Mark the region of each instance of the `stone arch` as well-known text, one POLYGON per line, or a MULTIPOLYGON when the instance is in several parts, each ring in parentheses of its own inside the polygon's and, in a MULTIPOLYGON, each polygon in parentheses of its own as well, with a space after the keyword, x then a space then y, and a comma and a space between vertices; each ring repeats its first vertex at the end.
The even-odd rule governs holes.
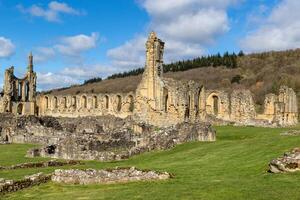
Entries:
POLYGON ((67 108, 67 97, 63 97, 63 107, 66 108, 67 108))
POLYGON ((165 88, 163 90, 163 104, 164 112, 168 112, 169 102, 169 95, 168 90, 169 89, 165 88))
POLYGON ((55 109, 58 108, 58 98, 56 96, 52 99, 54 100, 53 105, 53 106, 55 109))
POLYGON ((104 100, 105 108, 108 109, 109 109, 109 96, 107 95, 105 95, 104 100))
POLYGON ((96 95, 94 95, 93 98, 93 106, 94 108, 98 108, 98 99, 96 95))
POLYGON ((116 98, 117 102, 116 106, 118 107, 116 107, 118 112, 120 112, 122 108, 122 99, 121 95, 117 95, 116 98))
POLYGON ((75 108, 77 107, 77 100, 76 96, 73 96, 72 99, 72 107, 75 108))
POLYGON ((45 103, 45 108, 48 109, 49 107, 49 97, 47 96, 44 97, 45 103))
POLYGON ((207 111, 209 115, 210 114, 217 116, 219 113, 220 99, 218 94, 217 93, 213 93, 209 95, 206 102, 207 107, 207 111))
POLYGON ((25 90, 25 95, 24 93, 25 97, 25 101, 29 101, 29 93, 30 89, 29 88, 29 82, 27 81, 25 81, 25 86, 24 84, 25 90))
POLYGON ((168 94, 166 94, 164 98, 164 111, 167 112, 168 112, 168 94))
POLYGON ((87 98, 84 94, 81 98, 81 104, 82 108, 87 108, 87 98))
POLYGON ((23 105, 21 102, 19 105, 18 103, 17 109, 17 113, 18 115, 22 115, 23 113, 23 105))
POLYGON ((128 101, 129 105, 128 110, 129 112, 133 112, 134 110, 134 97, 131 95, 128 96, 128 101))

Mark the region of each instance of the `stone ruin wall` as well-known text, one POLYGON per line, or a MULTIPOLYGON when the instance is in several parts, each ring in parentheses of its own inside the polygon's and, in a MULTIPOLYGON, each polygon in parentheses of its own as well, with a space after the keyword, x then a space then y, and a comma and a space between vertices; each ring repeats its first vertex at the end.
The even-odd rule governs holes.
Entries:
POLYGON ((231 94, 230 111, 231 111, 230 115, 230 119, 233 121, 238 121, 244 122, 248 120, 254 119, 256 118, 256 114, 254 101, 250 91, 248 90, 234 90, 231 94))
POLYGON ((193 122, 204 121, 205 115, 205 110, 202 96, 204 96, 204 88, 199 84, 192 81, 184 82, 176 81, 172 79, 162 79, 162 83, 160 93, 160 98, 156 107, 152 107, 148 102, 148 98, 141 95, 138 96, 137 103, 139 103, 139 110, 137 110, 140 120, 153 124, 160 126, 161 125, 170 125, 178 123, 187 122, 193 122))
POLYGON ((134 155, 157 149, 162 150, 171 148, 176 145, 191 141, 216 141, 216 134, 210 124, 206 123, 199 123, 195 124, 187 123, 182 123, 175 126, 167 127, 159 127, 137 122, 130 117, 123 119, 111 116, 93 117, 64 118, 56 117, 15 116, 11 114, 0 114, 0 139, 9 143, 18 143, 41 144, 41 148, 34 148, 26 154, 31 157, 39 156, 63 159, 111 161, 116 160, 126 159, 134 155))
POLYGON ((116 94, 90 94, 68 95, 42 95, 38 97, 39 111, 39 115, 43 116, 64 117, 73 117, 96 116, 113 115, 121 118, 125 118, 130 115, 132 115, 135 109, 135 93, 118 93, 116 94))
POLYGON ((298 123, 298 107, 297 96, 293 89, 285 86, 283 86, 279 89, 279 93, 278 95, 272 94, 267 94, 264 103, 264 113, 258 116, 258 118, 266 119, 270 121, 274 121, 280 125, 284 126, 287 125, 294 125, 298 123))
POLYGON ((28 65, 26 75, 22 78, 17 78, 14 74, 14 68, 13 66, 6 70, 4 80, 3 95, 1 98, 1 104, 0 108, 2 113, 5 112, 9 112, 13 113, 17 115, 33 115, 37 114, 36 105, 36 74, 33 70, 33 57, 31 53, 28 58, 28 65))
POLYGON ((264 109, 262 113, 258 113, 256 110, 254 101, 253 96, 249 90, 234 90, 230 93, 224 91, 208 90, 206 94, 206 111, 208 115, 212 115, 218 119, 224 120, 230 122, 234 122, 241 125, 276 126, 285 126, 294 125, 298 123, 298 115, 297 98, 295 93, 293 89, 283 86, 279 90, 278 95, 274 94, 270 94, 266 95, 264 103, 264 109))
POLYGON ((165 126, 185 122, 196 122, 201 120, 204 121, 205 115, 204 98, 204 89, 202 85, 193 81, 177 81, 173 79, 163 77, 163 61, 164 43, 152 32, 149 36, 146 46, 146 65, 142 80, 139 85, 136 92, 136 98, 137 108, 136 112, 139 120, 159 126, 165 126))

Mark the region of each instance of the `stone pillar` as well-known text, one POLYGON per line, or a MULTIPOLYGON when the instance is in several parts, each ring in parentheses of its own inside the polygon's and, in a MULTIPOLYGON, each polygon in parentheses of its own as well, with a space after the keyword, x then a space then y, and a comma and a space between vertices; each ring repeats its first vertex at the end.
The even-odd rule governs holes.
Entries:
POLYGON ((143 74, 143 77, 138 87, 137 92, 138 96, 144 101, 146 100, 147 105, 144 106, 150 106, 154 110, 163 111, 164 107, 162 105, 161 101, 163 98, 163 93, 164 85, 161 79, 163 72, 163 59, 164 43, 158 38, 154 32, 151 32, 146 43, 146 63, 145 70, 143 74))
POLYGON ((22 93, 21 98, 22 101, 26 101, 26 82, 22 82, 21 84, 22 90, 21 88, 22 93))

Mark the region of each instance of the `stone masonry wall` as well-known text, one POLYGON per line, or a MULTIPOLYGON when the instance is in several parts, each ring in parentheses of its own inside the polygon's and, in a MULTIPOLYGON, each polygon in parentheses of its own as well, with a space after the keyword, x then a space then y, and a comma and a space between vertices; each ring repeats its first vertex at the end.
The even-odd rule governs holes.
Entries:
POLYGON ((45 183, 51 180, 51 175, 45 175, 41 173, 40 173, 29 176, 25 176, 24 179, 18 180, 17 181, 11 180, 0 179, 0 195, 11 192, 15 192, 22 189, 27 188, 45 183))
POLYGON ((28 155, 78 160, 99 160, 104 161, 125 159, 133 155, 156 149, 167 149, 182 143, 192 141, 216 141, 215 132, 209 124, 201 123, 183 123, 163 128, 143 123, 137 122, 130 118, 125 119, 117 118, 112 116, 96 117, 69 118, 37 117, 17 117, 13 115, 3 116, 4 120, 0 121, 1 137, 8 140, 8 142, 23 143, 33 143, 42 144, 43 148, 34 149, 28 152, 28 155))
POLYGON ((231 120, 235 121, 239 121, 244 122, 248 120, 251 120, 256 118, 256 114, 255 107, 254 103, 253 98, 250 91, 248 90, 234 90, 231 95, 231 102, 230 106, 231 112, 231 120))
POLYGON ((69 184, 79 184, 83 185, 94 184, 104 184, 119 183, 123 183, 135 181, 144 181, 161 180, 165 180, 171 178, 170 174, 166 172, 161 173, 153 171, 145 171, 137 169, 134 166, 130 168, 117 168, 109 170, 96 170, 92 169, 82 170, 56 170, 51 178, 53 182, 69 184))

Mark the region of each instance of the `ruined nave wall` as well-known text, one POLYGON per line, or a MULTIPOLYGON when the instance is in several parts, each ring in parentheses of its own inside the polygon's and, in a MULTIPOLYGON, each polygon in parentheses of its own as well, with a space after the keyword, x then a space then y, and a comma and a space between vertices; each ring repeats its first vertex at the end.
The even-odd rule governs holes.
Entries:
POLYGON ((38 96, 39 116, 67 117, 71 117, 94 116, 113 115, 119 117, 124 118, 133 113, 135 108, 135 94, 133 93, 123 94, 120 93, 116 94, 89 94, 67 95, 57 95, 59 96, 51 95, 42 95, 38 96))
POLYGON ((288 125, 294 125, 298 123, 298 102, 296 93, 294 92, 292 88, 288 88, 287 86, 284 86, 280 87, 278 95, 272 94, 267 94, 264 103, 264 113, 258 116, 258 118, 276 122, 279 125, 285 126, 288 125))
POLYGON ((283 86, 279 90, 278 95, 274 94, 270 94, 266 95, 264 103, 264 109, 263 113, 257 113, 255 107, 255 103, 253 99, 253 96, 249 90, 233 90, 230 94, 229 92, 213 90, 208 90, 206 94, 206 111, 208 115, 213 116, 217 119, 228 121, 243 125, 276 125, 285 126, 294 125, 298 123, 298 115, 297 98, 295 93, 293 89, 283 86))

